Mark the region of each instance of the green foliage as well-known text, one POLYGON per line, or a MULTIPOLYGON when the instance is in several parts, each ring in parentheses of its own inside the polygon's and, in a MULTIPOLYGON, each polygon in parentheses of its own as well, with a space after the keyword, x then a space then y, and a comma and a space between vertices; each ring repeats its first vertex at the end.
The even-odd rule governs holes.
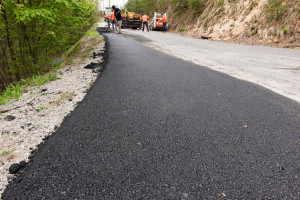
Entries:
POLYGON ((42 106, 38 106, 34 108, 36 109, 35 110, 38 112, 39 112, 44 109, 46 109, 46 107, 42 106))
POLYGON ((186 28, 182 27, 178 29, 178 32, 184 32, 186 30, 184 29, 186 28))
POLYGON ((92 37, 96 36, 99 34, 95 31, 92 31, 90 30, 86 32, 86 35, 92 37))
POLYGON ((13 99, 18 100, 24 91, 26 86, 34 86, 34 85, 39 87, 48 82, 53 81, 57 79, 60 79, 60 77, 57 77, 57 75, 53 73, 49 73, 42 76, 38 75, 34 76, 31 78, 22 79, 22 80, 15 84, 12 84, 12 83, 8 86, 6 88, 0 97, 0 105, 3 105, 13 99))
POLYGON ((289 31, 286 29, 284 29, 283 32, 285 34, 289 31))
MULTIPOLYGON (((39 73, 42 74, 49 71, 51 66, 51 61, 55 58, 60 57, 61 54, 69 49, 79 40, 97 19, 98 15, 97 6, 97 1, 93 0, 77 0, 29 1, 4 0, 0 2, 0 45, 2 50, 0 52, 0 91, 5 89, 5 87, 11 83, 39 73)), ((92 37, 96 33, 89 32, 92 37)))
POLYGON ((217 0, 217 5, 220 7, 224 5, 224 0, 217 0))
POLYGON ((270 20, 274 20, 272 19, 279 20, 281 18, 284 13, 284 11, 286 7, 287 6, 282 5, 282 3, 286 0, 268 0, 269 6, 266 10, 267 13, 269 13, 268 18, 270 20))

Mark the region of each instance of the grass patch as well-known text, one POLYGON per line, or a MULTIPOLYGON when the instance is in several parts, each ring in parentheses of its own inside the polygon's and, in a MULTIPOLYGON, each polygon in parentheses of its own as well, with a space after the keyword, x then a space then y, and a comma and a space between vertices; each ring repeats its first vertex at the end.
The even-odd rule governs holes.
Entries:
POLYGON ((178 29, 178 32, 184 32, 186 30, 184 29, 186 28, 182 27, 178 29))
POLYGON ((13 152, 15 150, 8 150, 10 151, 5 150, 1 150, 0 152, 0 156, 4 156, 13 152))
POLYGON ((38 112, 41 112, 39 111, 43 110, 47 108, 43 106, 38 106, 34 108, 36 109, 35 110, 38 112))
POLYGON ((29 86, 33 86, 40 87, 44 84, 61 78, 57 76, 58 75, 52 73, 48 73, 43 76, 39 75, 34 76, 31 78, 23 79, 19 82, 14 84, 10 84, 0 96, 0 105, 4 105, 5 104, 11 100, 19 100, 20 97, 25 90, 26 87, 29 86))

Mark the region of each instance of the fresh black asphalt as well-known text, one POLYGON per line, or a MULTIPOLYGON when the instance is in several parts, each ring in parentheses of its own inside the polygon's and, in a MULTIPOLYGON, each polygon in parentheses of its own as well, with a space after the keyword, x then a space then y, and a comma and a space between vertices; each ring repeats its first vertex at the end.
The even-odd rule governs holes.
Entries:
POLYGON ((109 43, 109 56, 105 70, 88 92, 85 98, 64 121, 56 133, 42 145, 27 167, 7 187, 2 197, 4 199, 167 199, 300 199, 300 140, 300 108, 299 104, 254 84, 242 81, 162 53, 144 46, 137 42, 113 33, 106 33, 109 43))

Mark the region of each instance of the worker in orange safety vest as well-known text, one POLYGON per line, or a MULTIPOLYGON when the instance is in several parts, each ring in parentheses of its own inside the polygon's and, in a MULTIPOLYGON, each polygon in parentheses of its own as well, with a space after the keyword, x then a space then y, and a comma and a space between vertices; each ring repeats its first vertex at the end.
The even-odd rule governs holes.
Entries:
POLYGON ((142 31, 144 31, 144 27, 146 24, 147 30, 149 33, 148 21, 149 17, 147 15, 143 15, 142 18, 143 26, 142 31))
POLYGON ((114 32, 115 27, 117 32, 117 30, 116 21, 114 13, 114 10, 112 10, 111 16, 110 16, 112 28, 114 32))
POLYGON ((163 13, 161 13, 161 19, 160 20, 163 24, 163 31, 166 32, 166 24, 167 22, 165 17, 163 13))
POLYGON ((108 28, 109 30, 110 27, 110 23, 111 19, 109 15, 107 14, 106 13, 106 17, 108 28))

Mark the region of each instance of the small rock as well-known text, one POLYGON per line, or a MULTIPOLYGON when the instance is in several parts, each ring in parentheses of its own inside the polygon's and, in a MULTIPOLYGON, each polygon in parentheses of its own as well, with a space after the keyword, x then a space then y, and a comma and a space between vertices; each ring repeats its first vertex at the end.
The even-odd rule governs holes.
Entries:
POLYGON ((49 130, 48 135, 52 135, 54 132, 55 131, 50 131, 49 130))
POLYGON ((187 199, 189 195, 188 193, 183 193, 183 197, 187 199))
POLYGON ((21 163, 16 163, 12 164, 9 168, 9 172, 10 174, 14 174, 21 170, 26 166, 26 162, 24 161, 19 162, 21 163))
POLYGON ((26 127, 22 126, 20 127, 23 129, 26 127))
POLYGON ((296 38, 292 37, 289 39, 289 43, 294 43, 296 40, 296 38))
POLYGON ((42 93, 47 91, 47 88, 43 88, 45 89, 41 89, 41 91, 42 93))
POLYGON ((11 121, 15 119, 16 117, 12 115, 8 115, 4 118, 8 121, 11 121))
POLYGON ((27 123, 26 126, 28 127, 32 125, 32 123, 27 123))

